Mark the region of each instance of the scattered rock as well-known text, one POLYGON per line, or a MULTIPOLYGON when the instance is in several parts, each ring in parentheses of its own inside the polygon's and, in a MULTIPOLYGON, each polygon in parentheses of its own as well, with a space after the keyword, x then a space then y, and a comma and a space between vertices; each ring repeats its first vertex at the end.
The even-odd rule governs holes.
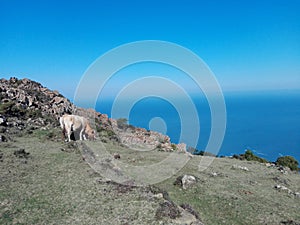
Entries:
POLYGON ((280 185, 275 185, 275 187, 274 188, 279 190, 282 191, 289 193, 289 194, 293 192, 288 188, 284 186, 280 185))
POLYGON ((284 179, 280 177, 277 176, 272 179, 277 183, 280 183, 285 185, 288 186, 289 186, 288 181, 287 179, 284 179))
POLYGON ((115 186, 115 190, 119 193, 123 194, 129 192, 133 190, 133 186, 129 185, 116 184, 115 186))
POLYGON ((7 142, 8 140, 4 135, 0 134, 0 142, 7 142))
POLYGON ((212 171, 211 176, 214 177, 218 176, 218 173, 214 172, 213 173, 212 171))
POLYGON ((269 167, 267 168, 272 168, 276 167, 276 164, 274 163, 265 163, 265 166, 269 167))
POLYGON ((174 182, 173 185, 176 185, 182 187, 182 180, 183 176, 178 176, 174 182))
POLYGON ((170 197, 168 193, 168 192, 165 191, 155 186, 148 186, 147 188, 150 193, 152 193, 153 197, 160 198, 161 198, 162 195, 162 198, 168 201, 171 201, 170 197))
POLYGON ((116 153, 113 154, 114 159, 120 159, 121 158, 120 154, 116 153))
POLYGON ((300 222, 297 222, 293 220, 289 220, 285 221, 281 221, 281 224, 288 225, 300 225, 300 222))
POLYGON ((295 192, 294 194, 296 198, 300 198, 300 192, 295 192))
POLYGON ((280 185, 275 185, 274 188, 280 191, 285 192, 289 194, 294 196, 296 198, 300 198, 300 194, 299 192, 295 192, 288 188, 284 186, 280 185))
POLYGON ((14 153, 15 156, 19 158, 23 158, 27 159, 28 158, 30 153, 25 151, 25 149, 18 149, 20 150, 15 150, 14 153))
POLYGON ((168 201, 164 201, 163 203, 160 203, 160 205, 158 209, 157 210, 155 215, 156 219, 160 220, 164 218, 165 217, 172 218, 170 219, 175 219, 181 216, 180 211, 178 207, 172 202, 168 201))
POLYGON ((6 119, 4 116, 0 115, 0 126, 7 126, 6 119))
POLYGON ((96 181, 98 183, 112 183, 112 180, 107 178, 97 178, 96 181))
POLYGON ((187 189, 192 186, 196 183, 196 178, 194 176, 190 175, 184 175, 182 179, 182 188, 186 190, 187 189))
POLYGON ((163 199, 164 198, 163 193, 156 193, 158 194, 154 194, 153 197, 160 199, 163 199))
POLYGON ((291 171, 289 167, 279 166, 278 169, 282 174, 287 174, 291 171))
POLYGON ((173 220, 174 224, 178 224, 193 225, 203 225, 203 224, 200 219, 198 213, 194 210, 193 209, 190 205, 186 204, 182 204, 179 208, 181 216, 180 217, 173 220))
POLYGON ((181 207, 185 210, 189 212, 190 214, 194 215, 196 219, 200 220, 199 214, 188 204, 181 204, 180 207, 181 207))
POLYGON ((233 165, 232 168, 233 169, 237 169, 245 171, 249 171, 250 170, 246 167, 241 166, 237 165, 233 165))

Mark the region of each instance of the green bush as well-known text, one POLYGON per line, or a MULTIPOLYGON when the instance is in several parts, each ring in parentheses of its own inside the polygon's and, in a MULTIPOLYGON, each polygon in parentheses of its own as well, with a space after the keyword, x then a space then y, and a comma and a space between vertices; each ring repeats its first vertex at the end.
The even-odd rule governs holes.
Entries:
POLYGON ((11 102, 8 102, 0 104, 0 114, 12 116, 24 116, 26 112, 26 110, 20 106, 17 106, 13 101, 9 101, 11 102))
POLYGON ((281 166, 288 167, 292 170, 296 171, 297 169, 298 171, 298 165, 299 165, 297 160, 291 156, 282 156, 277 159, 276 164, 281 166))
POLYGON ((42 111, 40 109, 36 110, 32 109, 28 109, 26 112, 27 117, 32 118, 41 118, 42 116, 42 111))
POLYGON ((172 142, 171 146, 174 151, 177 150, 177 145, 173 143, 172 142))
POLYGON ((240 159, 244 160, 242 159, 244 159, 248 161, 257 161, 261 163, 267 163, 268 161, 266 159, 259 157, 255 155, 254 154, 251 150, 247 149, 249 150, 246 150, 245 154, 241 154, 240 157, 240 159))
POLYGON ((200 151, 196 149, 196 151, 192 153, 195 155, 206 156, 214 157, 218 157, 216 155, 210 152, 206 152, 202 150, 200 150, 200 151))
POLYGON ((9 102, 8 102, 0 104, 0 114, 4 114, 8 113, 15 104, 13 104, 15 103, 11 101, 9 102))

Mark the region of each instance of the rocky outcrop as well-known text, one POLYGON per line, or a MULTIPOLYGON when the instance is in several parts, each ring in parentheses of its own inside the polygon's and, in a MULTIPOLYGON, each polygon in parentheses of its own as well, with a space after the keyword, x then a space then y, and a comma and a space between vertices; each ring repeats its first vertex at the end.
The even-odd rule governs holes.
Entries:
POLYGON ((5 134, 9 129, 13 133, 31 127, 35 128, 46 127, 59 127, 58 118, 64 114, 75 114, 89 118, 92 126, 98 132, 98 136, 104 141, 111 140, 121 143, 126 146, 133 148, 158 149, 162 151, 179 151, 186 152, 186 144, 172 144, 169 137, 160 133, 127 125, 123 127, 118 126, 117 120, 108 118, 108 116, 95 111, 94 109, 84 109, 76 106, 58 92, 50 90, 39 83, 26 79, 18 79, 13 77, 8 80, 4 79, 0 79, 0 127, 4 128, 0 132, 5 134))
POLYGON ((171 152, 174 151, 179 151, 186 152, 186 145, 182 143, 183 144, 175 144, 171 143, 170 139, 171 138, 166 135, 153 131, 147 130, 143 128, 137 128, 130 125, 119 127, 116 120, 111 120, 111 122, 113 129, 118 136, 120 140, 121 143, 131 148, 138 148, 153 149, 157 149, 161 151, 171 152))
POLYGON ((38 83, 25 78, 25 79, 10 78, 9 80, 3 79, 0 80, 0 127, 2 127, 0 133, 5 133, 9 132, 14 133, 21 131, 29 127, 35 129, 43 127, 59 127, 58 118, 64 114, 76 114, 84 116, 88 118, 93 118, 96 123, 104 129, 112 129, 107 115, 98 113, 94 110, 88 110, 77 107, 57 91, 52 91, 38 83))
POLYGON ((248 171, 250 170, 246 167, 245 167, 238 165, 232 165, 232 169, 239 170, 248 171))
MULTIPOLYGON (((74 106, 71 102, 56 91, 52 91, 44 87, 39 83, 30 80, 25 78, 25 79, 10 78, 9 80, 3 79, 0 80, 0 98, 1 104, 8 106, 13 103, 14 109, 7 110, 9 117, 15 114, 9 114, 12 110, 16 112, 15 116, 20 117, 26 115, 27 110, 27 114, 31 113, 31 117, 35 117, 35 113, 42 117, 43 116, 50 116, 58 119, 62 114, 67 113, 72 113, 74 109, 74 106)), ((27 116, 30 117, 30 115, 27 116)))
POLYGON ((296 198, 300 198, 300 192, 297 192, 293 191, 285 186, 277 184, 278 185, 276 185, 273 187, 279 191, 284 192, 285 192, 296 197, 296 198))

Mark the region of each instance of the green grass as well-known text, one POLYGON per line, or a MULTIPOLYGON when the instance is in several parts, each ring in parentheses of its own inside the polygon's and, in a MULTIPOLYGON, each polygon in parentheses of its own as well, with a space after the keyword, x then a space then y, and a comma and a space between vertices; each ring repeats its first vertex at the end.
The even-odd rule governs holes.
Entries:
POLYGON ((155 212, 159 205, 160 200, 153 199, 150 194, 137 188, 121 194, 116 185, 108 183, 100 183, 96 181, 101 177, 93 171, 82 159, 82 157, 76 149, 72 152, 61 151, 68 148, 67 144, 59 142, 49 141, 38 139, 34 137, 30 138, 25 138, 17 138, 15 142, 0 148, 3 153, 3 162, 0 162, 0 179, 1 183, 0 190, 0 224, 114 224, 156 224, 159 222, 155 218, 155 212), (20 148, 24 148, 26 152, 30 152, 30 156, 26 162, 22 159, 18 158, 13 155, 13 151, 20 148))
POLYGON ((200 215, 205 224, 280 224, 280 222, 289 220, 300 221, 299 206, 300 208, 300 199, 286 193, 280 192, 274 189, 274 186, 279 183, 273 179, 277 177, 288 182, 288 187, 294 191, 300 191, 300 175, 295 173, 284 175, 274 168, 268 168, 264 165, 257 162, 249 162, 225 158, 219 158, 215 159, 210 167, 203 172, 197 172, 197 166, 200 161, 200 157, 195 157, 189 163, 179 174, 191 174, 198 177, 199 181, 194 187, 188 190, 183 190, 177 186, 171 185, 178 175, 159 184, 160 187, 168 191, 171 198, 178 204, 189 203, 200 215), (250 171, 236 170, 232 169, 233 164, 246 166, 250 171), (212 172, 217 172, 218 176, 211 176, 212 172))
MULTIPOLYGON (((189 204, 199 213, 202 220, 207 224, 279 224, 284 221, 300 221, 300 216, 299 212, 300 204, 300 199, 290 194, 276 190, 274 186, 278 184, 286 186, 295 192, 300 192, 300 177, 298 173, 294 172, 287 174, 283 174, 276 168, 268 168, 265 164, 255 161, 243 161, 235 159, 223 158, 214 158, 213 162, 207 169, 201 172, 197 170, 201 159, 206 159, 206 156, 194 156, 183 169, 172 177, 158 184, 158 187, 168 192, 171 199, 178 205, 185 204, 189 204), (191 189, 185 190, 173 184, 177 177, 186 174, 193 175, 198 178, 197 184, 191 189), (233 168, 233 165, 247 167, 249 171, 233 168), (212 173, 217 173, 217 176, 212 176, 212 173)), ((158 151, 140 151, 132 150, 111 144, 104 144, 105 151, 112 155, 114 153, 119 153, 122 161, 126 164, 138 166, 149 165, 157 163, 166 157, 169 153, 158 151)), ((97 149, 97 143, 87 143, 93 149, 97 149)))
MULTIPOLYGON (((173 224, 170 220, 166 218, 159 222, 155 216, 158 208, 163 199, 155 199, 145 187, 128 189, 111 183, 104 182, 102 177, 91 168, 83 158, 80 151, 82 143, 92 148, 101 150, 94 152, 101 158, 113 160, 113 153, 118 153, 122 157, 118 160, 126 164, 138 167, 157 163, 167 157, 169 153, 154 150, 150 151, 142 151, 132 150, 112 143, 86 142, 66 143, 59 141, 60 134, 58 130, 42 131, 37 129, 33 134, 19 138, 15 138, 16 142, 0 143, 0 151, 3 155, 3 162, 0 162, 0 224, 173 224), (18 158, 12 152, 21 148, 30 153, 28 159, 18 158)), ((168 192, 170 199, 178 205, 183 204, 189 204, 198 213, 205 224, 279 224, 283 221, 293 220, 299 223, 300 219, 300 199, 285 192, 280 192, 273 187, 277 184, 283 185, 296 192, 300 192, 300 178, 299 174, 291 172, 283 174, 275 168, 268 168, 262 163, 251 161, 244 161, 226 158, 215 158, 212 164, 205 171, 198 171, 198 166, 203 156, 195 156, 179 172, 168 179, 156 184, 157 187, 168 192), (186 174, 194 175, 197 179, 196 185, 187 190, 173 184, 177 177, 186 174), (246 171, 231 168, 235 165, 246 167, 250 170, 246 171), (218 176, 211 176, 214 171, 218 176)))

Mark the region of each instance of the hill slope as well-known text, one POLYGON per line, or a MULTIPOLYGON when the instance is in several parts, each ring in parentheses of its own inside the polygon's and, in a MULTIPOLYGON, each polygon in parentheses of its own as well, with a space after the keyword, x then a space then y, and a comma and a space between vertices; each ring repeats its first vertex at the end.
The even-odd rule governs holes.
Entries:
POLYGON ((116 160, 128 165, 137 166, 154 164, 160 161, 172 151, 180 150, 180 145, 174 147, 166 136, 130 126, 119 126, 117 122, 98 112, 78 108, 56 91, 52 91, 33 81, 11 78, 0 82, 0 188, 0 224, 202 224, 237 224, 299 224, 300 220, 300 175, 287 169, 261 163, 227 158, 215 158, 209 168, 202 172, 198 171, 198 165, 206 156, 195 156, 177 173, 160 183, 138 187, 118 184, 102 175, 102 171, 96 171, 90 166, 95 156, 86 154, 83 147, 104 146, 109 156, 105 160, 107 166, 115 166, 111 163, 116 160), (64 113, 74 113, 86 116, 95 122, 94 127, 98 132, 98 139, 94 142, 76 142, 66 143, 61 141, 57 118, 64 113), (181 177, 187 174, 196 177, 196 183, 184 190, 181 177), (128 145, 143 150, 159 146, 163 148, 148 151, 133 151, 128 145))

